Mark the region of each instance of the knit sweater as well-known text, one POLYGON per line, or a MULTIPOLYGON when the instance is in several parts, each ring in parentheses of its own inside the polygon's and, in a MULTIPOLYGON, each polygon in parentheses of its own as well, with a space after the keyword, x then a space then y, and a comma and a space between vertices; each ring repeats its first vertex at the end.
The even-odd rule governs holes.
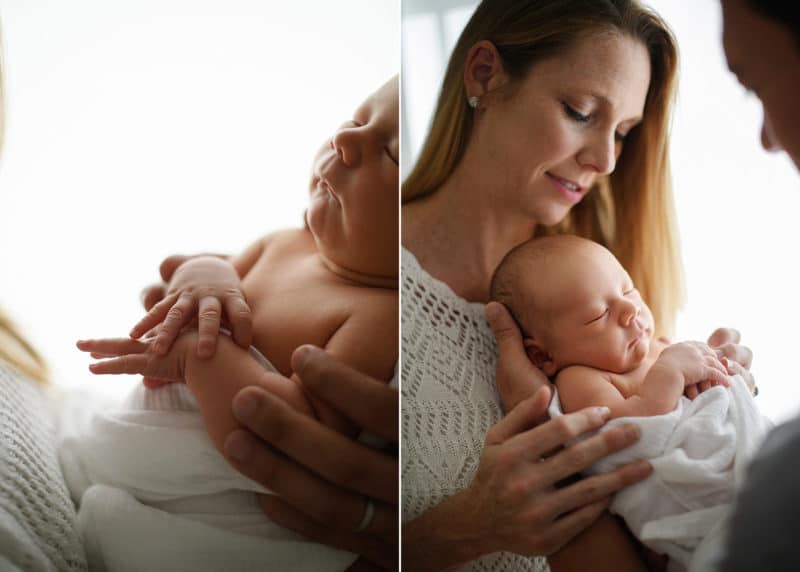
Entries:
MULTIPOLYGON (((402 418, 402 500, 403 522, 409 521, 469 485, 477 469, 484 440, 489 428, 501 419, 503 412, 495 385, 496 345, 494 337, 483 315, 483 304, 471 303, 456 295, 447 285, 428 274, 408 250, 402 249, 402 353, 401 370, 402 418)), ((548 569, 545 559, 523 557, 505 551, 485 556, 466 565, 462 570, 499 572, 508 571, 544 571, 548 569)))

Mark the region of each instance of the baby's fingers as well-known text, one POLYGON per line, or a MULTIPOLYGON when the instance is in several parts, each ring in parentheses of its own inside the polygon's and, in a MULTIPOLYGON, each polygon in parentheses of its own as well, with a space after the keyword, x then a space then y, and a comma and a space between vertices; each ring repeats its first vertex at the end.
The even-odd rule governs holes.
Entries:
POLYGON ((99 374, 145 374, 150 360, 149 356, 142 354, 130 354, 116 357, 89 365, 89 368, 92 373, 99 374))
POLYGON ((176 292, 165 297, 159 302, 151 307, 147 313, 132 329, 129 335, 133 338, 139 338, 145 334, 164 320, 169 310, 174 304, 178 297, 176 292))
POLYGON ((159 331, 153 346, 153 350, 156 354, 163 355, 167 354, 172 344, 183 328, 193 320, 196 307, 195 297, 191 294, 187 292, 183 292, 169 310, 159 331))
POLYGON ((126 354, 145 353, 148 348, 148 344, 131 338, 107 338, 101 339, 79 340, 76 345, 81 351, 90 352, 94 357, 96 353, 99 357, 117 356, 126 354))
POLYGON ((221 305, 218 299, 213 296, 205 296, 200 301, 198 315, 198 332, 197 355, 201 358, 209 358, 214 355, 220 325, 221 313, 221 305))
POLYGON ((252 342, 252 317, 250 309, 247 303, 240 293, 227 295, 224 300, 224 308, 230 324, 235 343, 241 347, 248 348, 252 342))
POLYGON ((706 369, 704 381, 700 383, 715 382, 728 388, 730 384, 727 374, 724 370, 722 371, 715 367, 707 367, 706 369))

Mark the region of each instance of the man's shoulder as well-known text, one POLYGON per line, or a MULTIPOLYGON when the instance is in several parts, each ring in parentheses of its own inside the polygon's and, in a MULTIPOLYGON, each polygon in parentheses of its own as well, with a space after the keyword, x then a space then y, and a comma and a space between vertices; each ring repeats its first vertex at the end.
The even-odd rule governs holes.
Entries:
MULTIPOLYGON (((791 466, 800 472, 800 415, 776 427, 769 433, 754 460, 753 464, 769 464, 778 463, 783 467, 791 466)), ((800 486, 797 493, 800 494, 800 486)))

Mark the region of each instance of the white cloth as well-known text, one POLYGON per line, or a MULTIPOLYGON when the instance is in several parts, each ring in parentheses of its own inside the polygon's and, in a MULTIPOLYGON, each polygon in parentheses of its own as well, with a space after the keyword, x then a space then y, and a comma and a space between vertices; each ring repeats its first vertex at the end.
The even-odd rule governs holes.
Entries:
POLYGON ((92 408, 77 396, 65 405, 59 452, 66 481, 75 502, 79 504, 78 521, 92 570, 128 571, 155 570, 187 571, 208 570, 295 570, 300 571, 343 570, 356 559, 355 555, 312 542, 269 521, 258 506, 254 492, 267 492, 264 488, 235 471, 213 447, 191 393, 184 384, 172 384, 151 391, 138 384, 125 403, 111 407, 104 403, 92 408))
MULTIPOLYGON (((610 510, 621 515, 634 535, 657 552, 669 554, 671 560, 692 570, 707 570, 720 553, 733 498, 742 481, 744 468, 772 426, 771 422, 759 413, 746 384, 740 376, 732 376, 730 389, 719 386, 705 391, 692 401, 682 396, 676 408, 668 414, 649 417, 627 417, 611 420, 600 431, 606 431, 624 423, 635 423, 641 430, 641 438, 637 443, 596 463, 591 472, 604 473, 638 459, 648 459, 655 470, 649 478, 616 494, 610 510), (702 542, 703 548, 694 552, 702 542)), ((562 414, 557 391, 550 405, 549 413, 553 418, 562 414)))
MULTIPOLYGON (((404 522, 411 520, 467 486, 475 474, 486 434, 491 426, 502 418, 503 412, 495 386, 496 348, 494 337, 483 316, 483 304, 469 302, 459 297, 445 284, 429 275, 408 250, 402 249, 402 299, 401 312, 402 348, 401 374, 402 412, 402 516, 404 522)), ((505 552, 488 555, 467 565, 462 570, 499 572, 512 571, 539 571, 548 569, 545 559, 525 557, 505 552)))
POLYGON ((55 431, 48 405, 48 396, 38 384, 26 378, 10 365, 0 361, 0 571, 22 570, 29 572, 49 571, 76 572, 87 570, 87 563, 80 537, 75 526, 76 514, 59 468, 55 445, 55 431))

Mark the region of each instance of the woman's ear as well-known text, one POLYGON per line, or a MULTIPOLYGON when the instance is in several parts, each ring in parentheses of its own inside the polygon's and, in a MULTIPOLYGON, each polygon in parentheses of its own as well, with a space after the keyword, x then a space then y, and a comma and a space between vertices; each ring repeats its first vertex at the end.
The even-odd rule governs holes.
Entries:
POLYGON ((541 343, 533 338, 528 337, 523 339, 523 344, 527 354, 532 363, 542 371, 546 376, 550 377, 557 372, 557 367, 550 353, 544 347, 541 343))
POLYGON ((476 96, 480 99, 508 82, 508 77, 504 69, 501 57, 495 45, 487 40, 481 40, 471 47, 467 55, 464 73, 464 83, 466 100, 476 96))

